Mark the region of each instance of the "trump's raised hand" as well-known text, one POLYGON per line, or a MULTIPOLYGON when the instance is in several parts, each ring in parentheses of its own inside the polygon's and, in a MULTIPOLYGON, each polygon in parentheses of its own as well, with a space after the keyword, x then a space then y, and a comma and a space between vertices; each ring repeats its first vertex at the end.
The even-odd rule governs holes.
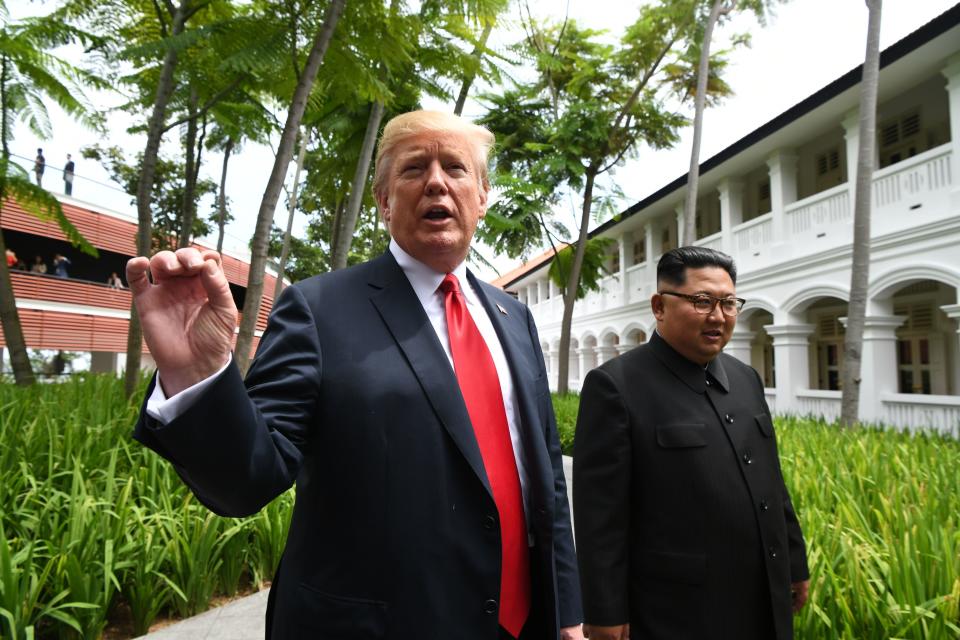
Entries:
POLYGON ((161 251, 151 258, 137 257, 128 261, 126 268, 127 280, 133 295, 147 345, 158 367, 165 394, 169 397, 214 374, 228 361, 238 312, 222 269, 220 255, 214 251, 200 252, 192 247, 175 251, 161 251))

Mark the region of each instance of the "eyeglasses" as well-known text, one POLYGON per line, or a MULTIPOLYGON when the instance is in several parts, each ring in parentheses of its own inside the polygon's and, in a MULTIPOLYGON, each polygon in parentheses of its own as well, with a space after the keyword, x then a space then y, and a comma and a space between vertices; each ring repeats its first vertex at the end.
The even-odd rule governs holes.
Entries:
POLYGON ((659 291, 659 295, 670 295, 686 299, 691 302, 698 313, 705 315, 712 313, 718 302, 722 312, 725 316, 736 317, 747 300, 734 297, 720 298, 704 294, 697 294, 693 295, 669 291, 659 291))

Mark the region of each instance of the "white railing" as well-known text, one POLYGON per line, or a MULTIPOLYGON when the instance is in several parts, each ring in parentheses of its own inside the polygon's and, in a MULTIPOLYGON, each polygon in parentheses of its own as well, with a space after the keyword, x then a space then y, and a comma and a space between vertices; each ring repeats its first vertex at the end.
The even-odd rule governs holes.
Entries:
POLYGON ((960 396, 908 394, 890 394, 881 395, 882 413, 881 422, 896 428, 912 430, 925 428, 960 437, 960 396))
POLYGON ((697 240, 694 243, 695 245, 716 250, 722 250, 722 232, 718 231, 718 232, 697 240))
POLYGON ((773 240, 773 214, 770 212, 733 228, 734 247, 742 254, 751 253, 758 248, 770 245, 773 240))
POLYGON ((647 267, 646 262, 628 267, 626 271, 627 283, 627 299, 623 302, 627 303, 645 298, 647 294, 644 288, 648 283, 646 279, 647 273, 647 267))
POLYGON ((828 421, 834 421, 840 418, 841 400, 842 391, 825 390, 803 389, 797 391, 797 405, 793 414, 819 416, 828 421))
POLYGON ((765 388, 764 390, 765 400, 772 415, 776 413, 776 388, 765 388))
POLYGON ((850 222, 851 218, 851 212, 849 190, 849 185, 845 183, 786 206, 784 210, 786 215, 788 232, 794 234, 803 233, 821 227, 850 222))
POLYGON ((879 208, 899 203, 911 197, 948 188, 951 184, 951 145, 948 143, 922 153, 914 157, 879 170, 874 173, 873 189, 874 205, 879 208))

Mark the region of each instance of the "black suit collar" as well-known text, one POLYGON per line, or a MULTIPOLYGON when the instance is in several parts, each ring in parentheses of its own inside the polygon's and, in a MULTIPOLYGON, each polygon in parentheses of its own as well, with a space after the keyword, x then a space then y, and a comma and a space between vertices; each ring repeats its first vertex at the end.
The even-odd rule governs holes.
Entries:
POLYGON ((697 393, 704 393, 706 389, 706 382, 708 378, 715 383, 725 392, 729 391, 729 380, 720 357, 715 358, 707 365, 706 369, 682 356, 667 343, 658 333, 654 332, 649 342, 651 348, 658 359, 689 387, 697 393))

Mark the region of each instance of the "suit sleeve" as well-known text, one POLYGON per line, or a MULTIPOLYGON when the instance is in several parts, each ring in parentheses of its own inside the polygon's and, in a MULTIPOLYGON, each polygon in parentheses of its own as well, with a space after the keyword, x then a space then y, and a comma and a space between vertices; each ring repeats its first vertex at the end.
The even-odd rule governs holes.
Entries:
POLYGON ((144 404, 133 437, 172 462, 176 470, 200 501, 217 514, 238 517, 253 514, 292 485, 298 473, 313 424, 321 376, 321 352, 316 326, 310 308, 297 286, 286 288, 277 302, 245 382, 234 363, 217 377, 189 409, 170 423, 163 425, 147 415, 144 404))
MULTIPOLYGON (((566 482, 563 467, 562 453, 552 403, 548 403, 548 422, 545 426, 547 448, 550 456, 554 480, 554 516, 553 533, 554 555, 557 579, 557 597, 560 628, 578 625, 583 621, 583 611, 580 593, 580 584, 574 543, 566 482)), ((532 316, 527 309, 527 320, 541 375, 546 377, 546 372, 538 336, 532 316)))
MULTIPOLYGON (((782 499, 784 507, 784 514, 786 525, 788 546, 790 558, 790 565, 791 583, 799 582, 809 578, 805 543, 801 528, 783 477, 779 454, 777 454, 777 467, 781 483, 782 499)), ((772 422, 772 416, 763 394, 763 384, 757 372, 751 368, 758 384, 765 412, 770 416, 772 422)))
POLYGON ((575 439, 573 464, 574 470, 573 491, 577 546, 584 604, 585 622, 594 625, 621 625, 629 622, 629 553, 628 549, 630 518, 631 454, 629 416, 617 384, 605 369, 593 369, 586 377, 582 387, 575 439))

